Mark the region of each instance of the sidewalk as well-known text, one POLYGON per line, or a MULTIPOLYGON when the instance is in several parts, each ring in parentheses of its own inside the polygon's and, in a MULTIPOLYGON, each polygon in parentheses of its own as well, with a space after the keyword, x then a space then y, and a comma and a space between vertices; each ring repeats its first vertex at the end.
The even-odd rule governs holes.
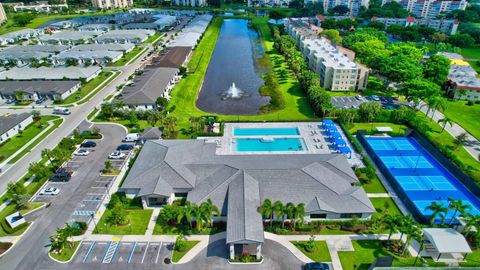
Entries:
MULTIPOLYGON (((479 160, 480 150, 480 142, 474 137, 459 125, 455 122, 451 127, 448 123, 445 127, 445 131, 454 137, 455 137, 463 133, 467 133, 467 143, 463 146, 472 156, 475 160, 479 160)), ((433 121, 437 122, 445 117, 442 112, 441 114, 438 110, 434 112, 430 112, 427 116, 431 118, 433 113, 433 121)), ((422 101, 419 106, 420 109, 425 115, 428 109, 427 104, 422 101)))
POLYGON ((154 211, 153 212, 151 218, 147 227, 147 229, 145 235, 147 236, 151 236, 153 235, 153 231, 156 223, 156 221, 159 215, 160 211, 159 207, 152 210, 154 211))

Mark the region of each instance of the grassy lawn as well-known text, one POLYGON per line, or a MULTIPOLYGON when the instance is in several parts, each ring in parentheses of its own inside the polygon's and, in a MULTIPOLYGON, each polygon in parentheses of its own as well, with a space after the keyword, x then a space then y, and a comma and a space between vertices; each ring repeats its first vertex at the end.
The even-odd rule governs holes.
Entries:
POLYGON ((461 267, 480 267, 480 248, 475 250, 474 249, 473 253, 467 255, 466 258, 466 262, 460 264, 461 267))
POLYGON ((157 32, 156 33, 145 40, 144 43, 152 43, 158 39, 163 33, 157 32))
POLYGON ((480 141, 480 123, 479 119, 480 115, 480 104, 475 104, 471 106, 466 105, 467 101, 461 101, 457 100, 455 101, 449 101, 447 104, 447 108, 444 112, 445 116, 451 119, 462 127, 480 141))
MULTIPOLYGON (((181 131, 185 131, 191 128, 189 117, 194 116, 211 115, 213 114, 203 112, 196 107, 195 102, 202 83, 219 34, 223 19, 216 16, 213 20, 193 54, 188 66, 189 73, 176 85, 171 94, 172 98, 167 109, 171 112, 171 115, 177 118, 177 128, 181 131)), ((266 23, 268 17, 256 17, 252 23, 258 25, 267 56, 271 59, 275 73, 279 79, 280 88, 286 103, 286 108, 271 113, 252 116, 233 116, 217 115, 221 121, 276 121, 280 120, 289 121, 307 121, 313 118, 314 114, 305 96, 301 91, 297 81, 293 79, 291 74, 282 56, 273 52, 273 44, 271 34, 266 23)), ((181 132, 180 137, 187 138, 187 133, 181 132)))
POLYGON ((112 66, 123 66, 131 60, 133 59, 137 59, 146 48, 138 46, 137 46, 129 52, 125 54, 122 58, 115 62, 109 65, 112 66))
POLYGON ((327 246, 326 241, 315 241, 315 251, 311 253, 306 250, 305 247, 308 241, 292 241, 293 244, 303 253, 308 257, 314 261, 317 262, 329 262, 331 261, 331 257, 327 246))
POLYGON ((354 123, 352 127, 353 128, 348 129, 351 134, 355 134, 358 130, 366 130, 367 134, 372 134, 377 132, 376 128, 379 127, 388 127, 392 128, 393 131, 390 133, 395 134, 403 134, 407 128, 406 126, 397 124, 384 122, 384 123, 380 122, 378 123, 354 123))
POLYGON ((154 210, 127 210, 127 218, 130 222, 129 225, 124 225, 120 226, 110 225, 107 222, 111 210, 106 209, 103 215, 97 225, 94 231, 97 234, 102 234, 125 235, 144 235, 147 229, 148 224, 153 211, 154 210))
MULTIPOLYGON (((476 63, 480 63, 479 61, 467 61, 476 72, 480 74, 480 66, 476 63)), ((479 76, 478 74, 477 77, 479 76)))
MULTIPOLYGON (((375 177, 373 179, 369 179, 370 181, 370 183, 362 183, 362 185, 361 185, 364 189, 366 193, 388 193, 380 180, 376 174, 375 177)), ((357 176, 359 179, 364 178, 362 179, 367 179, 366 173, 363 172, 357 175, 357 176)))
MULTIPOLYGON (((105 86, 116 76, 112 76, 114 72, 101 72, 97 77, 83 85, 80 89, 73 93, 64 100, 63 100, 58 104, 68 104, 76 102, 80 100, 91 93, 95 88, 104 82, 105 82, 104 86, 105 86)), ((102 89, 102 87, 99 88, 102 89)))
POLYGON ((46 203, 38 202, 30 202, 28 205, 27 209, 23 209, 19 211, 22 215, 23 215, 40 207, 44 205, 46 203))
POLYGON ((475 59, 480 59, 480 48, 478 47, 474 47, 472 48, 462 48, 461 50, 461 54, 464 58, 475 59))
POLYGON ((44 128, 48 125, 47 121, 57 119, 60 117, 54 116, 42 116, 39 121, 34 122, 24 129, 22 133, 16 135, 0 145, 0 150, 1 160, 7 159, 27 143, 31 141, 37 135, 44 130, 44 128))
POLYGON ((55 116, 43 116, 54 119, 53 121, 53 125, 49 127, 47 131, 45 132, 40 136, 31 144, 19 153, 8 162, 9 164, 13 164, 16 162, 37 145, 45 138, 49 135, 60 126, 63 122, 63 118, 62 118, 55 116))
POLYGON ((69 261, 79 246, 80 242, 81 241, 75 241, 73 246, 72 248, 68 248, 68 247, 63 249, 62 252, 58 253, 50 252, 50 256, 55 259, 62 262, 66 262, 69 261))
POLYGON ((386 212, 393 215, 402 215, 402 213, 392 198, 370 198, 370 199, 378 214, 374 214, 376 215, 380 215, 386 212))
POLYGON ((2 226, 0 226, 0 237, 7 236, 17 236, 22 234, 28 227, 29 226, 26 226, 12 233, 10 233, 3 228, 3 226, 8 226, 8 225, 5 220, 5 217, 14 213, 15 211, 16 213, 15 206, 13 205, 9 205, 0 212, 0 222, 2 222, 2 226))
POLYGON ((173 262, 177 262, 189 251, 197 244, 200 242, 198 241, 180 241, 183 242, 185 245, 185 249, 181 251, 177 251, 175 248, 172 255, 172 260, 173 262))
MULTIPOLYGON (((384 250, 381 245, 381 241, 375 240, 360 240, 358 241, 352 241, 353 246, 355 251, 339 251, 338 254, 340 258, 341 263, 344 270, 353 270, 358 269, 363 270, 367 270, 371 264, 375 261, 376 258, 383 256, 393 256, 394 260, 392 266, 403 267, 412 267, 415 261, 415 257, 399 257, 392 254, 384 250)), ((420 258, 417 262, 416 266, 423 266, 420 258)), ((427 260, 428 265, 433 263, 427 260)))
POLYGON ((92 120, 92 119, 99 110, 100 109, 96 108, 90 112, 87 117, 88 120, 92 120))

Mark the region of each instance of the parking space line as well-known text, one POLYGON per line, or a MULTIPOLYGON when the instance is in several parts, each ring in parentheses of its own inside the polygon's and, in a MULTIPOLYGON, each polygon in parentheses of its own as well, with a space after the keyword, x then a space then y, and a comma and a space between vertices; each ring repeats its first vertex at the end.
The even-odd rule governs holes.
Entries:
POLYGON ((159 245, 156 258, 155 260, 155 264, 157 264, 161 248, 162 248, 162 242, 160 242, 159 245))
POLYGON ((102 196, 106 194, 104 193, 87 193, 87 195, 98 195, 102 196))
POLYGON ((133 247, 128 258, 127 263, 130 263, 133 256, 133 254, 137 244, 137 242, 134 242, 133 247))
POLYGON ((147 242, 147 247, 146 247, 141 261, 142 265, 146 256, 146 253, 149 247, 150 242, 147 242))
POLYGON ((83 262, 84 264, 90 255, 92 251, 96 244, 96 241, 93 241, 92 244, 89 249, 83 260, 83 262))

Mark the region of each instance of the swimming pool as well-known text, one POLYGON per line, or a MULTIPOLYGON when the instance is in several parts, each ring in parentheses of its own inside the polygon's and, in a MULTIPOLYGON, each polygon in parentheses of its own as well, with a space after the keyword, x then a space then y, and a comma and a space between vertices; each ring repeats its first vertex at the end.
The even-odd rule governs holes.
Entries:
POLYGON ((305 144, 302 138, 269 138, 268 140, 260 138, 242 138, 240 139, 235 139, 236 151, 241 152, 267 152, 290 151, 302 151, 306 150, 305 144))
POLYGON ((285 128, 234 128, 233 136, 281 136, 300 135, 299 131, 297 127, 287 127, 285 128))
MULTIPOLYGON (((427 151, 411 137, 365 137, 365 139, 380 160, 393 177, 398 187, 402 189, 405 194, 412 204, 423 216, 427 218, 433 213, 425 208, 435 202, 446 207, 449 205, 448 198, 452 198, 456 200, 461 199, 463 203, 472 206, 468 212, 472 214, 480 214, 480 200, 446 169, 427 151)), ((446 219, 447 221, 452 218, 454 211, 447 212, 446 219)), ((437 217, 436 223, 440 221, 440 217, 437 217)))

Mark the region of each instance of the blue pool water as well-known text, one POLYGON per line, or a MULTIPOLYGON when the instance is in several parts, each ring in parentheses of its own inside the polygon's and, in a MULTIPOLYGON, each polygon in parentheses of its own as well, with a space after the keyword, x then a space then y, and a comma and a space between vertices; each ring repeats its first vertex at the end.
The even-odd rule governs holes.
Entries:
POLYGON ((278 135, 283 136, 295 135, 299 135, 299 131, 297 127, 293 127, 289 128, 234 128, 234 136, 274 136, 278 135))
MULTIPOLYGON (((448 207, 448 198, 461 199, 463 203, 471 206, 473 208, 468 211, 472 214, 480 214, 480 200, 471 192, 420 145, 411 137, 380 138, 374 137, 365 138, 381 161, 393 176, 397 183, 420 213, 426 217, 430 216, 432 212, 424 209, 434 201, 448 207)), ((447 222, 452 216, 454 211, 450 211, 446 216, 447 222)), ((439 219, 435 222, 440 222, 440 217, 439 219)))
POLYGON ((299 138, 272 138, 271 141, 266 141, 260 138, 244 138, 240 139, 235 139, 236 147, 236 151, 241 152, 252 152, 273 151, 271 152, 280 151, 301 151, 306 150, 304 145, 303 139, 299 138))

